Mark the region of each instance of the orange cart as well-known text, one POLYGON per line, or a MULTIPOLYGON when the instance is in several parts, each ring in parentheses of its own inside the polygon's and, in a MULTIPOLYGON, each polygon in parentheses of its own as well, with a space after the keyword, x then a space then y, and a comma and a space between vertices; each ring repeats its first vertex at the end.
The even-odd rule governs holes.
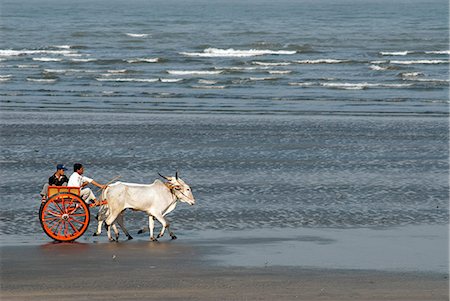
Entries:
POLYGON ((57 241, 63 242, 74 241, 84 234, 88 227, 90 220, 90 212, 89 207, 96 206, 93 204, 89 205, 84 202, 80 196, 80 187, 56 186, 49 186, 47 199, 42 203, 39 212, 39 216, 40 222, 45 233, 51 238, 57 241))

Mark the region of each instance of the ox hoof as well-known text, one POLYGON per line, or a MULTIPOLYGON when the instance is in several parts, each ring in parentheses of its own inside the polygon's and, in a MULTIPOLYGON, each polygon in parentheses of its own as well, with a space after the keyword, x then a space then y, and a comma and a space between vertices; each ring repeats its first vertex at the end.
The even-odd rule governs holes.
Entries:
POLYGON ((94 234, 93 232, 93 236, 99 236, 99 234, 95 232, 94 234))
POLYGON ((132 240, 133 238, 133 237, 129 235, 127 238, 129 239, 127 240, 132 240))
POLYGON ((158 242, 159 241, 155 238, 153 237, 149 239, 151 240, 150 241, 154 242, 158 242))
POLYGON ((177 239, 177 236, 173 235, 174 236, 171 236, 172 241, 173 240, 177 239))
POLYGON ((138 231, 137 234, 142 234, 143 232, 142 228, 141 230, 138 231))

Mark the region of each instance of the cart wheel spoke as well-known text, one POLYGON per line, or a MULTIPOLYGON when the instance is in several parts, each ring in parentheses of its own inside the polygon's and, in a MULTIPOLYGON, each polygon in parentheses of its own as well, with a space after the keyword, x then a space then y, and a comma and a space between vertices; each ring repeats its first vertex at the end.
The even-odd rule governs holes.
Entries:
POLYGON ((90 220, 89 208, 79 196, 71 193, 64 192, 52 196, 41 206, 39 218, 43 229, 46 234, 53 239, 59 241, 72 241, 80 237, 87 230, 90 220))

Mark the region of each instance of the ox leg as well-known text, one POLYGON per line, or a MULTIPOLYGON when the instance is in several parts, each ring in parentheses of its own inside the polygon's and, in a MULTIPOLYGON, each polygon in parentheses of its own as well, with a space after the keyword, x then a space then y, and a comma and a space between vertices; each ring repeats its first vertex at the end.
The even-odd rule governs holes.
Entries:
POLYGON ((99 236, 101 233, 101 228, 103 224, 103 221, 98 221, 97 231, 92 235, 95 236, 99 236))
POLYGON ((169 223, 166 220, 162 215, 155 215, 155 218, 162 224, 162 228, 160 234, 158 234, 157 238, 159 238, 163 236, 165 231, 165 229, 169 227, 169 223))
MULTIPOLYGON (((114 240, 111 235, 111 227, 115 221, 118 215, 119 214, 111 214, 106 218, 105 223, 107 229, 108 237, 109 241, 114 241, 114 240)), ((119 213, 120 215, 120 212, 119 213)))
POLYGON ((122 231, 124 232, 128 239, 129 240, 133 239, 133 238, 129 233, 126 228, 124 224, 124 212, 122 211, 119 215, 116 220, 117 224, 121 227, 122 231))
POLYGON ((157 241, 157 239, 155 239, 154 234, 154 217, 151 215, 149 215, 149 224, 150 240, 153 241, 157 241))

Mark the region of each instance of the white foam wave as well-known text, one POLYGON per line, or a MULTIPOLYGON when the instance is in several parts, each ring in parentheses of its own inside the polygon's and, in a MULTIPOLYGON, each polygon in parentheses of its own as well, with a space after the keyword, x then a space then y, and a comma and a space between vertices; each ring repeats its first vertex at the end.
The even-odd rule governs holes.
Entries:
POLYGON ((71 61, 76 62, 82 62, 80 63, 86 62, 90 62, 97 61, 97 59, 91 58, 87 58, 85 59, 71 59, 71 61))
POLYGON ((198 82, 200 84, 202 84, 213 85, 217 83, 217 81, 211 80, 200 79, 198 82))
POLYGON ((44 69, 44 72, 49 73, 96 73, 100 71, 98 70, 80 69, 79 69, 44 69))
POLYGON ((59 58, 42 57, 40 58, 33 58, 34 61, 49 62, 59 62, 63 60, 59 58))
POLYGON ((403 61, 393 60, 389 63, 396 64, 406 65, 419 64, 447 64, 450 62, 447 60, 415 60, 403 61))
POLYGON ((12 75, 0 75, 0 82, 4 82, 9 81, 12 77, 12 75))
POLYGON ((17 68, 38 68, 39 66, 40 65, 30 64, 20 64, 22 65, 17 65, 17 68))
POLYGON ((174 75, 215 75, 220 74, 224 71, 220 70, 210 71, 194 70, 190 71, 184 70, 167 70, 167 73, 174 75))
POLYGON ((387 67, 385 67, 377 65, 371 65, 368 67, 372 70, 379 71, 384 71, 390 69, 387 67))
POLYGON ((213 86, 199 85, 195 85, 193 86, 192 87, 192 88, 199 89, 223 89, 227 87, 223 85, 217 86, 213 86))
POLYGON ((349 60, 331 59, 318 59, 314 60, 301 60, 295 61, 295 63, 302 64, 333 64, 346 63, 350 62, 349 60))
POLYGON ((127 36, 139 38, 143 38, 148 37, 148 34, 144 34, 130 33, 126 33, 127 36))
POLYGON ((57 46, 53 46, 53 47, 61 49, 71 49, 71 46, 69 45, 55 45, 57 46))
POLYGON ((148 63, 155 63, 159 62, 159 58, 137 58, 135 59, 129 59, 125 60, 126 62, 131 63, 143 63, 141 62, 148 63))
POLYGON ((269 67, 265 66, 260 66, 256 67, 257 66, 253 67, 224 67, 226 68, 219 67, 215 67, 216 70, 221 70, 238 71, 243 71, 258 70, 262 70, 269 69, 269 67))
POLYGON ((263 66, 287 66, 292 64, 289 62, 265 62, 255 61, 251 63, 253 64, 263 66))
POLYGON ((269 70, 268 73, 271 74, 289 74, 293 71, 289 70, 269 70))
POLYGON ((127 71, 127 69, 120 69, 116 70, 107 70, 108 73, 118 74, 122 73, 126 73, 127 71))
POLYGON ((424 74, 420 72, 406 72, 399 74, 403 77, 407 77, 409 78, 414 77, 423 76, 424 74))
POLYGON ((0 56, 5 57, 25 55, 46 54, 59 55, 63 55, 74 54, 75 52, 67 50, 16 50, 0 49, 0 56))
POLYGON ((411 51, 399 51, 397 52, 380 52, 381 55, 386 56, 406 56, 406 55, 414 53, 411 51))
POLYGON ((54 79, 39 79, 31 78, 27 78, 27 81, 33 82, 46 83, 54 83, 58 80, 54 79))
POLYGON ((293 82, 288 84, 292 86, 308 87, 315 86, 319 84, 316 82, 299 82, 297 83, 293 82))
POLYGON ((353 90, 361 90, 369 88, 403 88, 412 86, 412 84, 390 84, 376 83, 374 84, 365 82, 363 83, 321 83, 321 86, 325 87, 338 89, 353 90))
POLYGON ((443 50, 441 51, 427 51, 424 53, 429 54, 439 54, 450 55, 450 50, 443 50))
POLYGON ((296 51, 272 50, 259 50, 255 49, 245 50, 236 50, 232 48, 228 49, 208 48, 201 52, 181 52, 179 53, 186 56, 203 57, 247 57, 267 55, 288 55, 295 54, 296 51))
POLYGON ((160 78, 159 80, 164 83, 173 83, 182 81, 185 79, 179 78, 160 78))
POLYGON ((157 82, 161 79, 156 78, 148 79, 126 78, 96 78, 97 81, 114 82, 141 82, 150 83, 157 82))

